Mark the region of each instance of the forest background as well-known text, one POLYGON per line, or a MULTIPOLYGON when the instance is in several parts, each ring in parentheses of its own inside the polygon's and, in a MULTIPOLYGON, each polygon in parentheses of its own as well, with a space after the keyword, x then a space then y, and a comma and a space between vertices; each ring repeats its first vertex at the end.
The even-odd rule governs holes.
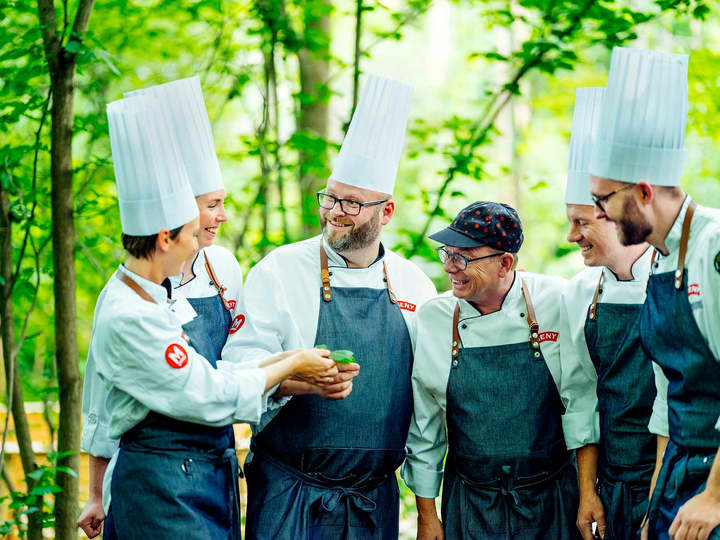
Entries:
POLYGON ((408 132, 395 193, 398 211, 384 234, 385 244, 414 259, 443 291, 448 287, 427 234, 443 227, 460 208, 478 198, 506 202, 518 208, 527 234, 520 261, 525 269, 570 277, 583 266, 576 247, 567 243, 563 196, 575 88, 605 85, 611 47, 624 44, 690 54, 690 103, 684 188, 702 204, 720 207, 720 16, 709 0, 108 0, 0 0, 0 313, 5 401, 9 403, 25 479, 6 501, 17 514, 0 525, 0 535, 19 528, 30 538, 41 539, 43 529, 54 529, 58 538, 77 538, 81 386, 97 294, 123 257, 105 106, 127 91, 194 75, 200 77, 228 194, 229 223, 222 226, 218 242, 233 250, 245 272, 273 247, 318 233, 316 192, 325 183, 367 73, 390 76, 415 87, 408 132), (34 455, 23 402, 43 401, 56 450, 45 463, 34 455))

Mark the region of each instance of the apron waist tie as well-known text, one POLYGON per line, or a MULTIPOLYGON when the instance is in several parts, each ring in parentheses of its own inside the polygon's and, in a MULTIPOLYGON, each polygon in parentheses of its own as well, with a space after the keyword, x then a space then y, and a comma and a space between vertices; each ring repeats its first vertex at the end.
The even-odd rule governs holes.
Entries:
MULTIPOLYGON (((254 445, 253 452, 260 455, 271 464, 305 485, 326 491, 314 507, 317 512, 333 513, 341 502, 346 503, 346 508, 351 505, 358 510, 366 521, 373 534, 378 526, 373 513, 377 506, 374 500, 363 493, 378 488, 390 479, 390 475, 384 475, 372 478, 352 486, 340 485, 314 475, 303 472, 285 463, 268 452, 262 450, 258 452, 258 446, 254 445)), ((348 532, 349 518, 345 524, 346 533, 348 532)))
POLYGON ((528 481, 516 483, 514 478, 510 474, 509 468, 503 467, 502 470, 503 474, 496 481, 490 482, 477 482, 472 480, 456 469, 456 473, 461 482, 470 489, 480 491, 486 491, 495 492, 498 496, 495 497, 490 507, 491 509, 501 503, 505 505, 511 510, 526 519, 532 519, 532 514, 528 508, 521 503, 519 491, 541 486, 556 479, 570 464, 571 460, 569 459, 553 472, 547 474, 537 475, 541 477, 528 481))

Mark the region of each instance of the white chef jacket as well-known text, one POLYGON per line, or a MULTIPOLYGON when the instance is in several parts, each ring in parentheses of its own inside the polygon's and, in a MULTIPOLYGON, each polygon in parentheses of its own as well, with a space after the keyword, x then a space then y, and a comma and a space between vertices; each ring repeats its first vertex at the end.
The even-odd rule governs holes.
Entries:
MULTIPOLYGON (((223 351, 223 360, 258 363, 269 355, 283 351, 314 346, 319 312, 321 287, 320 248, 322 242, 327 253, 331 287, 350 287, 385 288, 383 260, 386 264, 390 283, 408 327, 418 309, 424 302, 437 294, 433 283, 415 264, 382 247, 380 257, 367 268, 349 268, 345 260, 327 245, 322 234, 307 240, 276 248, 252 268, 247 277, 243 298, 246 321, 238 331, 230 335, 223 351)), ((347 348, 352 350, 352 343, 348 343, 347 348)))
MULTIPOLYGON (((685 262, 687 273, 687 282, 682 283, 688 293, 688 299, 698 328, 715 359, 720 361, 720 210, 698 205, 693 216, 685 262)), ((677 265, 683 221, 691 198, 687 196, 678 215, 664 240, 669 254, 663 257, 659 252, 651 272, 655 274, 676 271, 677 265)), ((658 397, 654 405, 652 422, 662 427, 664 434, 668 434, 667 397, 667 379, 662 375, 656 378, 658 397)), ((715 428, 720 430, 720 418, 715 428)))
POLYGON ((455 298, 450 291, 427 302, 420 310, 414 323, 415 355, 412 380, 414 406, 407 443, 408 456, 402 468, 403 479, 415 494, 421 497, 434 498, 439 495, 443 472, 443 462, 447 448, 446 419, 446 393, 451 367, 452 324, 455 305, 460 302, 458 333, 463 347, 486 347, 506 345, 529 341, 529 329, 526 304, 522 295, 521 278, 526 283, 540 328, 540 348, 555 384, 560 387, 561 378, 559 334, 560 330, 560 296, 567 283, 566 279, 518 271, 499 311, 483 315, 465 300, 455 298))
MULTIPOLYGON (((221 285, 227 287, 224 295, 232 307, 231 314, 234 320, 243 320, 239 310, 238 301, 242 294, 242 272, 233 254, 225 248, 213 245, 199 251, 192 266, 195 278, 180 286, 181 276, 175 276, 170 279, 175 291, 173 296, 176 301, 168 305, 168 309, 176 314, 181 325, 185 324, 197 315, 185 298, 198 298, 214 296, 218 293, 205 268, 205 252, 221 285)), ((93 338, 91 343, 86 364, 83 391, 82 413, 84 418, 81 441, 81 449, 92 456, 110 458, 118 447, 119 440, 108 435, 110 417, 106 404, 108 389, 98 376, 93 351, 93 338)), ((96 318, 98 308, 102 302, 111 279, 101 292, 96 305, 96 318)))
MULTIPOLYGON (((563 420, 563 427, 568 448, 575 449, 590 444, 598 443, 600 438, 598 403, 596 390, 597 384, 597 373, 589 353, 585 336, 585 327, 588 310, 594 296, 601 273, 604 277, 602 291, 597 303, 618 304, 644 304, 653 249, 649 247, 633 264, 631 270, 634 279, 627 281, 619 281, 614 273, 606 267, 588 267, 571 279, 562 296, 561 366, 562 364, 561 394, 566 410, 563 420)), ((651 425, 649 430, 657 434, 657 426, 651 425)))
POLYGON ((144 300, 120 280, 117 274, 111 278, 96 309, 91 349, 99 377, 108 389, 106 403, 110 416, 108 436, 116 439, 145 418, 150 410, 180 420, 212 426, 224 426, 232 423, 257 421, 262 413, 262 397, 266 380, 262 369, 240 369, 236 366, 225 363, 214 369, 209 362, 193 349, 184 338, 179 318, 167 306, 169 289, 138 276, 123 267, 120 271, 125 272, 158 303, 152 303, 144 300))

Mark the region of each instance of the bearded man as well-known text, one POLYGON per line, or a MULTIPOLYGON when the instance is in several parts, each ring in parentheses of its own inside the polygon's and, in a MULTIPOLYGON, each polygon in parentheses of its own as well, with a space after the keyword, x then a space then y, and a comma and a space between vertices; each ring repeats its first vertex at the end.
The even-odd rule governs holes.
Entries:
POLYGON ((277 352, 301 348, 303 343, 353 351, 355 363, 342 364, 336 383, 321 388, 294 381, 281 387, 277 393, 294 395, 255 426, 251 446, 252 456, 246 466, 248 489, 246 538, 398 538, 399 499, 395 471, 403 461, 412 405, 410 380, 413 356, 408 328, 418 306, 436 294, 434 286, 418 267, 382 246, 381 232, 394 216, 395 206, 392 195, 409 110, 410 88, 389 79, 369 78, 328 183, 317 195, 323 235, 275 249, 251 270, 246 282, 245 317, 229 337, 227 353, 252 363, 277 352))
POLYGON ((696 204, 680 187, 685 154, 684 143, 688 104, 688 56, 633 49, 616 48, 613 52, 598 139, 593 149, 589 172, 591 192, 596 206, 596 217, 615 223, 620 242, 627 246, 647 242, 657 250, 657 258, 652 267, 639 327, 642 345, 649 357, 661 367, 666 380, 658 380, 653 416, 664 423, 669 439, 658 445, 655 482, 643 536, 650 539, 701 540, 720 538, 720 420, 720 211, 696 204))

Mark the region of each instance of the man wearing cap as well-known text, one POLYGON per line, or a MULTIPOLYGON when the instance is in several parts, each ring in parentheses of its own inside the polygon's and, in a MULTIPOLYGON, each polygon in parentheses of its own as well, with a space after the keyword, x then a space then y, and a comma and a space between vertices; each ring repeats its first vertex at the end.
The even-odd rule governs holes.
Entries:
POLYGON ((564 409, 560 395, 560 295, 566 283, 564 279, 516 271, 517 255, 523 240, 522 225, 514 208, 495 202, 475 202, 462 210, 449 227, 429 237, 443 245, 437 249, 453 289, 428 302, 420 310, 414 325, 415 360, 412 379, 414 409, 407 443, 408 457, 401 474, 416 496, 418 512, 418 538, 477 538, 568 539, 580 537, 575 522, 578 506, 577 477, 563 435, 562 416, 564 409), (442 483, 442 524, 438 518, 434 504, 442 483))
POLYGON ((598 140, 593 149, 590 169, 592 195, 598 207, 596 214, 615 224, 619 240, 627 246, 647 241, 659 252, 653 265, 640 323, 640 334, 645 351, 661 368, 669 383, 658 385, 658 399, 652 415, 669 424, 669 440, 651 499, 648 517, 650 538, 701 539, 720 537, 720 459, 715 459, 720 445, 720 433, 716 430, 720 407, 720 228, 719 210, 699 206, 679 188, 684 160, 684 138, 687 113, 687 56, 634 49, 617 48, 613 51, 598 140))
POLYGON ((355 376, 351 393, 345 399, 332 401, 313 394, 297 395, 255 428, 251 448, 253 455, 245 470, 248 484, 246 538, 398 538, 399 502, 395 472, 405 457, 405 443, 411 411, 410 377, 413 357, 408 325, 418 307, 436 293, 431 281, 412 263, 385 248, 381 242, 381 229, 389 223, 396 209, 392 194, 408 116, 411 88, 391 80, 372 76, 368 79, 326 188, 317 194, 323 235, 275 249, 252 269, 247 278, 244 299, 247 318, 241 329, 229 338, 226 353, 240 356, 249 361, 271 353, 322 344, 333 350, 352 350, 356 364, 348 376, 355 376))
POLYGON ((321 351, 301 351, 276 357, 264 367, 252 368, 217 362, 213 353, 213 344, 202 321, 184 298, 172 298, 169 276, 178 274, 183 262, 197 249, 198 208, 164 111, 151 96, 139 96, 109 104, 107 113, 116 177, 126 259, 101 292, 95 312, 91 350, 100 379, 107 388, 108 438, 121 440, 111 484, 114 525, 117 537, 125 539, 164 538, 239 539, 238 465, 230 423, 259 420, 266 390, 290 376, 303 377, 314 383, 337 375, 335 364, 321 351))
POLYGON ((656 457, 656 438, 648 429, 655 393, 652 363, 640 344, 639 318, 650 268, 651 251, 646 243, 630 246, 620 244, 613 225, 605 220, 595 218, 593 202, 590 195, 588 167, 591 149, 601 112, 604 88, 579 88, 576 93, 566 194, 566 207, 570 230, 567 239, 579 245, 586 268, 572 279, 563 294, 562 329, 560 333, 562 371, 561 386, 566 409, 562 422, 566 428, 568 449, 577 449, 580 504, 577 523, 585 540, 593 540, 592 523, 596 522, 600 535, 609 540, 634 540, 648 506, 648 494, 656 457))

